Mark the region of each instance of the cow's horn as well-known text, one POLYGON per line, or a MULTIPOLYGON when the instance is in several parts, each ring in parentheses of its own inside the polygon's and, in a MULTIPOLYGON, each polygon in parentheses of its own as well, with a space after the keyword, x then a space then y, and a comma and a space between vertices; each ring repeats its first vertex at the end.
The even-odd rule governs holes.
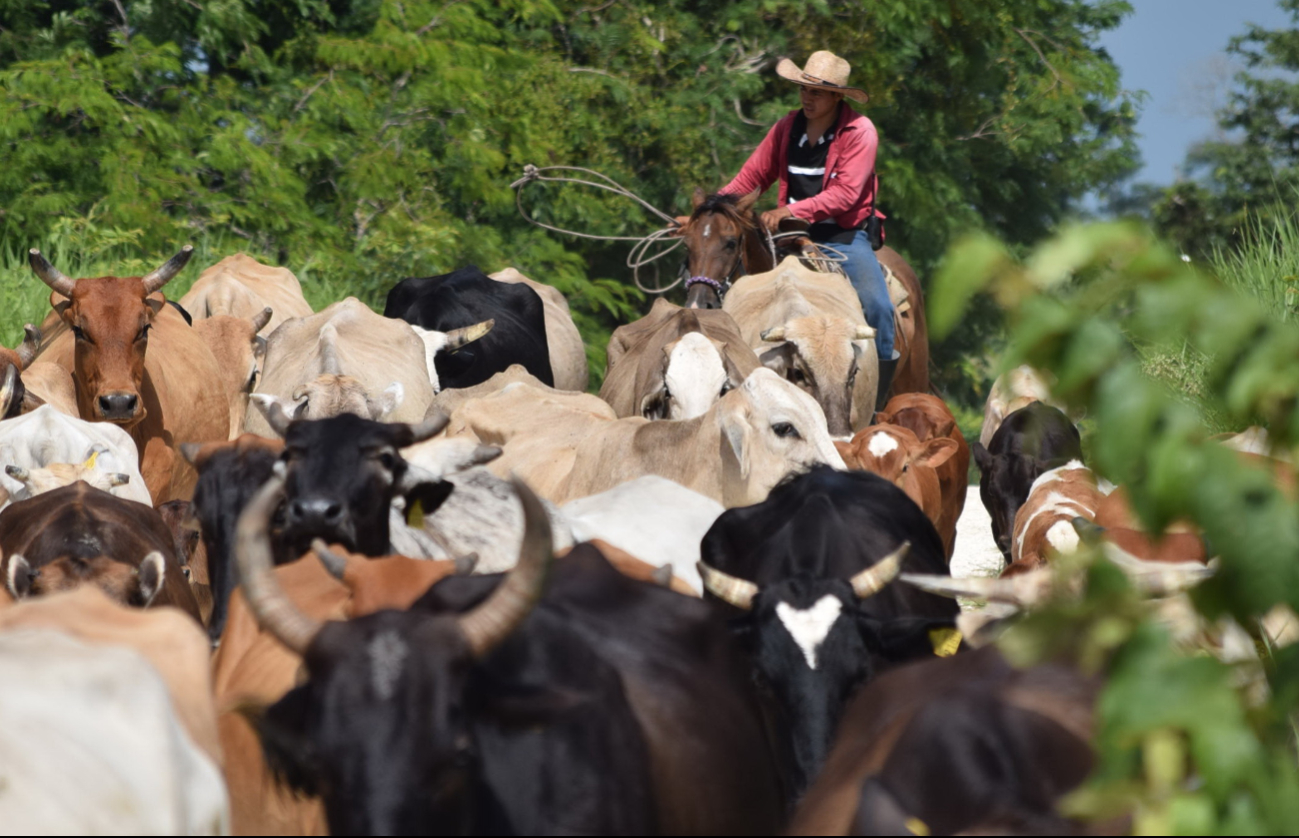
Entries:
POLYGON ((454 567, 456 575, 471 575, 479 562, 479 556, 477 552, 471 552, 466 554, 459 556, 454 559, 454 567))
POLYGON ((525 530, 517 564, 484 602, 459 619, 459 626, 473 654, 481 658, 503 641, 526 617, 542 595, 553 556, 551 530, 547 512, 537 497, 518 477, 512 477, 512 484, 524 510, 525 530))
POLYGON ((447 341, 446 346, 446 351, 455 351, 474 341, 484 337, 494 326, 494 319, 489 319, 480 323, 446 332, 447 341))
POLYGON ((284 477, 281 471, 275 474, 258 490, 239 517, 236 530, 236 559, 245 598, 257 622, 288 648, 300 655, 304 653, 323 624, 298 610, 285 594, 274 572, 271 548, 268 533, 271 517, 283 494, 284 477))
POLYGON ((28 469, 15 465, 7 465, 4 472, 10 477, 21 482, 26 483, 30 477, 30 473, 28 469))
POLYGON ((861 324, 856 326, 854 334, 854 340, 862 340, 871 339, 876 336, 876 330, 869 325, 861 324))
POLYGON ((27 368, 35 358, 39 350, 42 337, 42 333, 40 329, 32 324, 24 324, 24 340, 15 350, 23 369, 27 368))
POLYGON ((34 248, 29 251, 29 264, 38 277, 54 291, 66 297, 71 297, 76 281, 65 276, 57 269, 42 255, 40 250, 34 248))
POLYGON ((410 444, 426 441, 439 433, 449 424, 450 418, 447 414, 439 410, 428 416, 419 423, 409 426, 412 434, 412 440, 410 444))
POLYGON ((7 364, 3 380, 0 384, 0 417, 7 414, 15 396, 18 378, 18 370, 14 364, 7 364))
POLYGON ((673 566, 669 563, 665 563, 651 572, 651 580, 656 584, 663 587, 670 587, 673 576, 673 566))
POLYGON ((254 329, 254 334, 258 333, 268 325, 273 315, 273 309, 269 305, 251 319, 254 329))
POLYGON ((156 292, 179 273, 187 264, 193 253, 193 246, 187 244, 173 257, 160 267, 142 278, 146 295, 156 292))
POLYGON ((332 577, 340 580, 344 577, 348 563, 347 558, 329 548, 323 539, 317 538, 312 541, 312 551, 332 577))
POLYGON ((763 341, 774 342, 784 341, 786 339, 785 327, 784 326, 773 327, 761 332, 760 336, 763 341))
POLYGON ((896 578, 899 574, 902 562, 910 550, 911 545, 909 541, 905 541, 895 551, 868 568, 851 577, 850 583, 858 599, 865 599, 876 594, 896 578))
POLYGON ((274 431, 282 438, 286 435, 291 420, 285 412, 283 406, 276 397, 266 394, 251 394, 251 400, 262 414, 274 431))
POLYGON ((905 582, 928 592, 949 597, 965 597, 1011 604, 1023 608, 1029 608, 1043 601, 1050 593, 1053 577, 1049 567, 1043 567, 1007 578, 979 577, 954 578, 949 576, 930 574, 904 574, 900 577, 905 582))
POLYGON ((708 565, 700 560, 697 565, 705 590, 735 607, 745 610, 751 610, 754 599, 759 592, 759 587, 753 582, 729 575, 708 565))
POLYGON ((203 443, 188 442, 180 444, 179 451, 183 459, 190 464, 197 466, 199 457, 203 447, 203 443))
POLYGON ((110 487, 118 487, 126 485, 130 482, 130 475, 126 473, 117 472, 108 474, 108 480, 110 487))

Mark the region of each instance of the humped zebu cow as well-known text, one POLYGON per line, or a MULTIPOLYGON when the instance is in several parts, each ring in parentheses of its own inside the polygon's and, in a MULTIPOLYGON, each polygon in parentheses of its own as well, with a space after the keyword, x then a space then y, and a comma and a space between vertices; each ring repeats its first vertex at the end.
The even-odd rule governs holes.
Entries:
POLYGON ((970 448, 981 473, 980 484, 981 499, 991 518, 994 538, 1005 559, 1011 559, 1012 532, 1017 512, 1028 496, 1034 481, 1046 471, 1083 458, 1080 435, 1073 423, 1062 411, 1037 400, 1005 417, 986 449, 982 443, 976 443, 970 448))
MULTIPOLYGON (((420 421, 436 393, 429 379, 424 344, 407 323, 378 315, 353 296, 310 316, 286 321, 267 340, 262 375, 251 399, 279 403, 292 419, 318 419, 348 413, 370 419, 398 422, 420 421)), ((269 437, 274 435, 259 406, 249 404, 243 426, 247 431, 269 437)))
POLYGON ((467 435, 483 443, 503 447, 504 455, 487 467, 500 477, 515 473, 537 487, 540 494, 558 504, 599 493, 649 473, 665 477, 730 507, 758 502, 789 473, 822 463, 843 469, 843 461, 827 435, 822 411, 813 398, 767 369, 761 367, 698 418, 678 421, 650 421, 641 417, 615 418, 605 402, 584 394, 565 394, 516 382, 491 395, 467 401, 454 411, 447 432, 450 436, 467 435))
POLYGON ((994 382, 987 397, 979 443, 988 448, 995 433, 1008 415, 1034 402, 1041 402, 1063 410, 1064 405, 1051 398, 1049 375, 1028 365, 1022 365, 1004 372, 994 382))
POLYGON ((255 387, 260 370, 260 362, 265 353, 266 341, 259 333, 271 318, 273 312, 268 307, 250 319, 224 315, 216 315, 196 321, 193 326, 196 333, 202 338, 217 361, 222 373, 219 385, 229 402, 230 429, 229 438, 234 439, 242 432, 250 396, 255 387))
POLYGON ((840 275, 816 272, 804 267, 796 257, 788 257, 770 272, 742 277, 725 296, 722 309, 734 318, 744 338, 765 366, 812 395, 823 410, 831 436, 844 437, 870 424, 875 410, 879 369, 873 329, 867 325, 860 302, 850 283, 840 275))
POLYGON ((81 479, 116 496, 152 506, 152 499, 139 468, 139 453, 131 436, 119 426, 104 422, 91 422, 66 414, 47 404, 19 417, 0 422, 0 465, 6 468, 0 475, 0 485, 13 500, 28 497, 32 494, 31 482, 43 483, 39 471, 57 467, 68 475, 81 473, 81 479))
POLYGON ((180 305, 190 313, 197 324, 207 318, 223 315, 250 321, 259 317, 267 307, 273 312, 270 318, 260 326, 259 333, 268 335, 287 319, 309 316, 314 312, 304 297, 299 279, 288 269, 264 264, 241 252, 225 258, 204 270, 191 288, 180 300, 180 305))
POLYGON ((585 392, 589 381, 589 371, 584 342, 573 320, 567 300, 559 290, 552 286, 530 279, 511 266, 489 275, 490 279, 500 282, 525 284, 537 293, 542 300, 548 349, 555 388, 562 390, 585 392))
POLYGON ((229 819, 209 667, 209 647, 200 629, 189 618, 171 609, 140 610, 121 607, 94 588, 86 587, 0 609, 0 714, 23 722, 0 729, 0 818, 5 832, 16 834, 229 834, 229 819))
POLYGON ((903 571, 939 574, 947 569, 942 543, 932 525, 900 489, 875 475, 863 472, 841 472, 822 466, 783 482, 761 503, 724 512, 702 540, 700 572, 709 597, 727 617, 741 616, 731 624, 739 642, 747 652, 754 678, 768 702, 789 791, 796 799, 821 769, 846 700, 861 686, 889 667, 935 653, 934 632, 952 629, 958 610, 954 602, 891 582, 903 571))
POLYGON ((955 520, 945 521, 942 488, 938 472, 958 451, 956 441, 946 437, 936 437, 922 443, 909 428, 888 424, 875 424, 861 430, 848 443, 835 441, 836 446, 850 469, 864 470, 879 475, 903 490, 938 529, 943 542, 945 555, 951 557, 955 533, 955 520))
POLYGON ((543 300, 528 283, 493 280, 473 265, 442 276, 404 278, 388 292, 383 316, 403 320, 412 325, 441 334, 464 334, 468 339, 443 349, 434 335, 424 337, 434 364, 429 371, 438 389, 463 388, 479 384, 517 363, 548 386, 555 386, 543 300))
POLYGON ((221 376, 215 357, 174 306, 167 305, 157 292, 184 268, 193 251, 188 244, 179 254, 145 277, 103 277, 74 280, 63 275, 36 250, 30 252, 30 263, 36 275, 52 289, 52 308, 67 330, 43 344, 39 358, 69 370, 75 380, 79 414, 84 420, 115 423, 129 432, 140 453, 140 470, 155 504, 190 495, 197 474, 174 448, 181 441, 209 441, 227 438, 230 418, 227 403, 217 384, 221 376))
POLYGON ((278 584, 265 534, 282 483, 277 478, 261 490, 239 521, 239 555, 245 596, 260 624, 303 660, 299 686, 258 715, 256 724, 272 775, 303 794, 320 794, 331 833, 542 832, 554 831, 706 834, 774 831, 781 825, 781 794, 741 663, 734 658, 723 620, 701 601, 619 574, 594 547, 583 545, 552 566, 544 510, 523 484, 516 484, 528 521, 517 567, 504 576, 449 576, 405 610, 384 610, 345 621, 317 619, 299 610, 278 584))
POLYGON ((971 458, 970 449, 952 413, 941 399, 929 393, 909 392, 894 396, 876 416, 876 422, 900 426, 911 431, 922 444, 944 436, 957 444, 957 452, 936 468, 941 494, 941 513, 935 525, 944 541, 950 559, 954 551, 956 527, 964 508, 968 492, 968 471, 971 458))
POLYGON ((1087 830, 1060 813, 1061 798, 1081 785, 1093 769, 1094 706, 1101 682, 1060 664, 1043 664, 1027 669, 1014 668, 992 648, 914 663, 881 676, 858 693, 847 707, 823 771, 802 799, 786 835, 847 835, 1076 834, 1087 830))
POLYGON ((718 310, 684 309, 660 297, 645 317, 616 329, 609 340, 606 374, 599 394, 620 417, 639 416, 649 419, 691 419, 703 414, 719 398, 739 385, 760 364, 756 355, 747 345, 730 315, 718 310))
POLYGON ((171 531, 152 507, 115 497, 80 481, 10 505, 0 512, 0 565, 6 590, 15 599, 46 595, 84 585, 94 585, 122 604, 140 607, 172 605, 200 620, 197 604, 176 554, 171 531))

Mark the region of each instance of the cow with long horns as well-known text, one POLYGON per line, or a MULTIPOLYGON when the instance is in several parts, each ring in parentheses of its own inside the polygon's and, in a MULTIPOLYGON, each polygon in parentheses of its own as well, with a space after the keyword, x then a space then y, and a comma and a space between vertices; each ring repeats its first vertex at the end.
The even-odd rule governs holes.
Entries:
POLYGON ((945 574, 946 560, 942 542, 924 513, 896 486, 873 474, 820 467, 778 485, 763 503, 722 513, 702 541, 700 571, 708 595, 729 605, 728 614, 742 613, 734 625, 740 645, 749 653, 755 678, 770 703, 791 791, 801 793, 823 763, 844 704, 855 690, 885 668, 934 653, 930 632, 952 628, 957 612, 956 604, 905 586, 890 584, 903 569, 945 574))
POLYGON ((547 520, 539 500, 521 483, 514 484, 526 515, 526 534, 517 566, 505 576, 448 576, 406 611, 385 610, 345 622, 316 620, 298 610, 279 587, 265 533, 284 483, 278 476, 261 489, 239 521, 238 552, 246 600, 262 626, 303 657, 304 681, 261 715, 257 724, 271 768, 287 785, 322 797, 330 831, 336 834, 485 832, 684 833, 772 832, 780 826, 781 800, 756 709, 747 695, 742 666, 731 656, 723 622, 702 602, 620 574, 591 546, 582 546, 553 566, 547 520))
POLYGON ((174 450, 179 441, 207 442, 228 437, 229 405, 217 384, 222 376, 215 357, 177 309, 166 304, 159 291, 189 262, 193 247, 188 246, 161 267, 143 277, 103 277, 72 280, 50 264, 38 250, 30 251, 30 264, 37 276, 55 292, 50 298, 55 313, 67 329, 44 345, 38 358, 55 363, 70 371, 75 381, 78 411, 82 419, 114 423, 128 430, 140 451, 140 468, 155 504, 190 495, 196 478, 193 468, 174 450))

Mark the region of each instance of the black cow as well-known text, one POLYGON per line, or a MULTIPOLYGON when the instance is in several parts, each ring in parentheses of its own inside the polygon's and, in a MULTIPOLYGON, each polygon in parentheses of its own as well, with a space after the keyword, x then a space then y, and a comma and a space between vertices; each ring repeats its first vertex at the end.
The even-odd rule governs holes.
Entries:
POLYGON ((1034 402, 1008 415, 986 447, 976 441, 970 449, 981 472, 980 497, 992 520, 993 535, 1005 559, 1010 561, 1012 536, 1016 513, 1027 499, 1034 481, 1046 471, 1083 457, 1079 432, 1070 419, 1060 410, 1040 402, 1034 402))
POLYGON ((296 610, 277 587, 265 535, 279 482, 273 479, 240 519, 240 559, 249 604, 262 626, 304 657, 306 680, 265 712, 258 724, 269 766, 293 788, 321 795, 332 834, 771 833, 781 826, 782 811, 773 761, 763 741, 761 719, 745 684, 745 667, 732 655, 725 625, 705 603, 617 573, 592 545, 582 545, 552 567, 547 516, 535 495, 516 483, 525 513, 525 534, 518 564, 510 574, 443 579, 406 612, 384 611, 345 622, 317 623, 296 610))
POLYGON ((762 504, 725 511, 703 538, 701 572, 708 593, 748 612, 734 624, 759 684, 770 702, 793 794, 800 794, 822 764, 844 703, 856 689, 885 667, 934 653, 929 630, 953 626, 958 610, 955 602, 902 585, 887 585, 901 571, 947 574, 944 546, 929 519, 898 487, 874 474, 820 467, 779 484, 762 504))
POLYGON ((505 283, 492 280, 474 265, 440 276, 403 279, 389 291, 383 313, 385 317, 398 318, 421 328, 446 332, 493 320, 495 325, 482 337, 455 352, 438 352, 434 364, 442 389, 471 387, 517 363, 549 387, 554 383, 545 326, 543 304, 539 295, 524 283, 505 283))
POLYGON ((994 648, 910 665, 883 676, 861 691, 848 707, 824 770, 802 801, 787 835, 1015 834, 1080 834, 1082 826, 1058 814, 1059 799, 1082 783, 1095 764, 1091 743, 1097 682, 1059 665, 1044 665, 1021 671, 1011 667, 994 648))

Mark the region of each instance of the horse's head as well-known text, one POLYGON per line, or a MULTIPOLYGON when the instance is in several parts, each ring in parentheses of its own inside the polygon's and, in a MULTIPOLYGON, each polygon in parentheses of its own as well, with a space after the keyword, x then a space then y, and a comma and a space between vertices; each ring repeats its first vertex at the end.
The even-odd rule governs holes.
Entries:
POLYGON ((686 306, 690 308, 721 308, 721 287, 744 270, 754 270, 754 261, 764 254, 758 220, 752 211, 758 192, 743 196, 707 194, 696 187, 693 197, 694 210, 689 220, 677 233, 685 239, 688 255, 687 271, 694 282, 688 283, 686 306), (699 279, 713 280, 716 285, 699 279))

